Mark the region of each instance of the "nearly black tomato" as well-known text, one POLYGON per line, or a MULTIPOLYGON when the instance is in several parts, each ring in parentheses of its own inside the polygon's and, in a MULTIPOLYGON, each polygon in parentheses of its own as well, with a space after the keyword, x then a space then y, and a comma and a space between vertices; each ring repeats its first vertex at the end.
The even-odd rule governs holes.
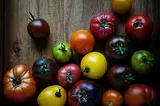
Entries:
POLYGON ((73 86, 69 91, 68 94, 68 99, 70 106, 98 106, 98 103, 101 102, 102 97, 100 93, 100 91, 101 91, 99 86, 92 81, 88 80, 82 80, 78 82, 74 85, 73 86))

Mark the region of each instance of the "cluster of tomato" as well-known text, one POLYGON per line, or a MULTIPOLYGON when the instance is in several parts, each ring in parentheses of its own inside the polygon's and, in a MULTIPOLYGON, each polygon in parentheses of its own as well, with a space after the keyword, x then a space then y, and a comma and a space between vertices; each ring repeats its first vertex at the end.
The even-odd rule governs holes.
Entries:
MULTIPOLYGON (((133 47, 132 41, 141 41, 145 40, 149 38, 152 32, 153 27, 152 22, 148 16, 144 14, 137 14, 129 18, 126 24, 125 29, 128 36, 124 36, 115 34, 117 22, 116 17, 112 14, 108 12, 104 12, 96 15, 91 18, 90 25, 90 32, 86 30, 79 30, 73 33, 70 38, 70 45, 66 42, 58 42, 52 47, 52 52, 54 59, 50 59, 46 57, 41 57, 35 61, 32 67, 32 72, 24 65, 18 65, 13 68, 5 73, 3 82, 4 86, 4 95, 6 99, 15 103, 22 103, 28 101, 36 92, 36 88, 40 86, 40 85, 44 85, 39 94, 37 98, 37 103, 41 106, 64 106, 67 100, 67 96, 66 89, 68 89, 68 102, 70 106, 96 106, 100 104, 104 106, 121 106, 125 104, 129 106, 143 106, 147 104, 150 105, 155 102, 156 98, 156 94, 154 89, 144 84, 133 84, 135 79, 134 73, 141 75, 146 75, 150 73, 154 65, 154 57, 149 51, 145 50, 139 50, 134 52, 133 47), (113 88, 106 91, 102 91, 102 87, 94 81, 103 77, 107 77, 113 88), (94 50, 95 46, 95 39, 97 39, 100 41, 106 42, 105 49, 105 54, 94 50), (73 52, 74 52, 83 56, 81 60, 79 65, 72 63, 68 63, 73 56, 73 52), (116 65, 112 65, 110 69, 108 69, 109 62, 116 62, 116 65), (130 60, 130 65, 123 64, 121 63, 126 60, 130 60), (58 69, 58 63, 62 63, 65 64, 58 69), (123 94, 119 91, 126 89, 123 98, 123 94), (82 75, 83 77, 88 79, 81 79, 82 75)), ((28 25, 28 32, 31 37, 37 41, 41 42, 46 40, 50 33, 50 29, 48 24, 45 20, 41 19, 35 19, 31 13, 32 21, 28 25)), ((121 14, 127 13, 131 9, 132 5, 132 0, 124 1, 126 0, 112 0, 112 4, 113 10, 121 14), (118 6, 116 6, 120 4, 124 5, 118 8, 118 6)))

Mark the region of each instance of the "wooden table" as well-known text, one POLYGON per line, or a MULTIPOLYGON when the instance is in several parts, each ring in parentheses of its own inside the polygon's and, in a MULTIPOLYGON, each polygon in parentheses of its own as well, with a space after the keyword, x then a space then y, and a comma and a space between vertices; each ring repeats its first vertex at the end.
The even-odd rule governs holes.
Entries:
MULTIPOLYGON (((18 64, 24 64, 31 68, 34 61, 38 58, 42 56, 46 56, 53 59, 51 52, 52 47, 56 42, 61 41, 65 41, 69 42, 71 34, 77 30, 81 29, 85 29, 89 30, 89 22, 91 17, 96 14, 102 12, 112 12, 116 15, 118 22, 118 28, 117 32, 121 34, 125 34, 124 27, 125 21, 132 15, 138 13, 144 13, 150 16, 153 21, 154 25, 154 30, 150 41, 147 45, 147 49, 151 51, 156 57, 156 61, 155 72, 157 72, 160 70, 159 65, 160 67, 160 42, 159 44, 160 37, 159 33, 160 27, 159 28, 160 22, 160 0, 134 0, 133 7, 131 13, 127 15, 118 15, 113 12, 111 6, 111 0, 1 0, 0 3, 0 83, 2 86, 2 79, 5 72, 11 68, 18 64), (33 15, 37 17, 44 18, 49 23, 51 31, 51 36, 50 34, 49 41, 45 45, 41 44, 42 45, 37 45, 29 36, 27 32, 27 24, 30 22, 28 13, 29 11, 33 13, 33 15), (13 50, 17 47, 21 49, 17 52, 13 50)), ((27 103, 22 106, 35 106, 36 102, 36 97, 27 103)), ((96 51, 104 52, 104 47, 102 50, 101 45, 96 46, 96 51)), ((154 82, 159 78, 155 76, 151 76, 149 79, 154 82)), ((3 100, 5 102, 2 106, 8 106, 11 105, 7 101, 3 100)), ((81 59, 77 56, 75 60, 77 62, 81 59)), ((158 84, 153 85, 158 91, 158 84)), ((2 97, 2 88, 1 91, 1 99, 2 97)), ((1 101, 0 105, 1 106, 1 101)))

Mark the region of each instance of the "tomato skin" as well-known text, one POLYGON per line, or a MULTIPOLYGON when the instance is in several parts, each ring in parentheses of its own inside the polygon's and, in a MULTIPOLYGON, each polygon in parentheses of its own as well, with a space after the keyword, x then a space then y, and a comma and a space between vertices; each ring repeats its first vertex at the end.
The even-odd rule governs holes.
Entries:
POLYGON ((93 35, 100 40, 108 40, 114 33, 116 28, 117 22, 116 18, 113 14, 108 12, 103 12, 105 13, 100 13, 92 17, 90 23, 90 30, 93 35))
POLYGON ((51 85, 53 86, 49 86, 42 90, 40 94, 38 95, 37 102, 39 105, 40 106, 64 106, 67 100, 67 94, 64 88, 58 85, 51 85))
POLYGON ((149 18, 150 17, 144 14, 137 14, 135 15, 130 17, 127 21, 125 27, 126 34, 132 39, 138 41, 146 40, 146 39, 150 37, 148 36, 151 36, 153 29, 153 25, 152 20, 149 18))
POLYGON ((123 106, 123 98, 122 94, 118 91, 111 89, 107 90, 103 95, 102 102, 103 106, 123 106))
POLYGON ((100 91, 101 93, 100 88, 95 82, 88 80, 82 80, 78 82, 74 85, 72 87, 69 91, 68 94, 68 101, 70 105, 71 106, 98 106, 99 101, 101 98, 100 91), (78 95, 80 96, 81 94, 82 98, 79 98, 78 95), (81 104, 80 102, 81 100, 81 104))
POLYGON ((130 86, 127 91, 126 91, 124 96, 125 102, 127 105, 128 106, 143 106, 147 104, 147 102, 151 103, 147 105, 151 105, 154 104, 154 103, 156 99, 156 93, 154 89, 146 85, 142 84, 134 84, 130 86))
POLYGON ((52 61, 50 58, 44 57, 42 57, 38 59, 33 63, 32 70, 33 74, 36 79, 39 79, 48 83, 48 82, 52 82, 52 80, 56 77, 57 69, 58 68, 57 65, 56 61, 53 59, 52 61))
POLYGON ((69 61, 72 55, 72 53, 70 45, 66 42, 58 42, 55 44, 54 45, 52 49, 52 52, 53 56, 57 61, 61 63, 65 63, 69 61))
POLYGON ((122 61, 126 59, 130 56, 132 55, 133 49, 131 40, 127 37, 125 36, 120 35, 118 36, 114 36, 109 39, 106 44, 106 55, 107 59, 108 59, 113 62, 117 62, 122 61))
POLYGON ((103 77, 107 70, 107 64, 108 66, 106 58, 105 59, 104 55, 99 52, 91 52, 87 54, 82 58, 80 65, 81 70, 84 76, 89 78, 92 79, 98 79, 102 77, 103 77))
POLYGON ((22 103, 27 101, 35 94, 36 90, 36 82, 33 77, 31 71, 24 65, 17 65, 5 73, 3 80, 4 97, 8 100, 14 103, 22 103))
POLYGON ((112 9, 119 14, 124 14, 129 12, 132 8, 132 0, 112 0, 112 9))
POLYGON ((124 89, 125 88, 129 87, 129 85, 131 85, 134 80, 135 80, 133 74, 132 69, 127 65, 121 64, 116 65, 112 66, 110 70, 109 70, 107 74, 108 76, 109 81, 114 88, 120 90, 124 89))
POLYGON ((131 60, 131 65, 134 71, 139 74, 144 75, 149 74, 151 71, 154 65, 154 57, 149 51, 145 50, 141 50, 137 51, 132 55, 131 60))
POLYGON ((94 49, 95 44, 95 40, 94 37, 89 31, 85 30, 79 30, 75 32, 71 35, 70 41, 71 47, 76 53, 83 55, 86 54, 90 52, 94 49))
POLYGON ((65 65, 58 70, 57 79, 59 84, 65 87, 68 87, 75 83, 79 80, 81 75, 81 71, 79 66, 75 64, 68 64, 66 65, 65 65))

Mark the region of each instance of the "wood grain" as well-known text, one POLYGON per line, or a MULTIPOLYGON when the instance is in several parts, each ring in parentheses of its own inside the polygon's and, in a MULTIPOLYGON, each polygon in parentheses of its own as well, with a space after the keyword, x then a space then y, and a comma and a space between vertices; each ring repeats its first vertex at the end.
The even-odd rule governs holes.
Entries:
MULTIPOLYGON (((4 13, 3 12, 3 3, 5 6, 5 15, 0 14, 0 35, 3 35, 3 26, 4 30, 5 36, 3 40, 3 36, 0 36, 0 67, 0 79, 2 79, 2 75, 3 65, 2 66, 3 55, 2 48, 4 48, 4 73, 11 68, 18 64, 25 64, 31 69, 33 62, 37 59, 42 56, 46 56, 47 57, 52 58, 52 48, 55 43, 61 41, 65 41, 69 43, 69 39, 73 32, 80 29, 84 29, 89 30, 89 24, 91 17, 99 13, 104 12, 111 12, 117 17, 118 23, 117 33, 124 34, 125 36, 125 30, 124 26, 127 19, 132 15, 138 13, 144 13, 150 16, 153 21, 154 25, 154 30, 150 42, 147 43, 147 49, 151 51, 155 55, 156 59, 156 66, 154 70, 159 70, 160 60, 160 44, 159 42, 160 38, 159 34, 160 26, 159 28, 160 20, 160 0, 134 0, 133 7, 131 12, 125 15, 119 15, 114 12, 111 7, 111 0, 5 0, 5 4, 1 1, 0 2, 0 13, 4 13), (50 36, 48 40, 45 44, 38 44, 31 39, 27 32, 27 25, 30 21, 28 12, 30 11, 36 17, 45 19, 49 23, 51 31, 50 36), (5 18, 5 24, 3 22, 5 18)), ((95 50, 99 51, 104 53, 104 43, 98 42, 97 41, 95 50)), ((153 86, 158 90, 158 86, 153 84, 153 82, 158 79, 153 75, 147 83, 153 86)), ((36 95, 32 100, 23 105, 27 106, 29 105, 32 106, 36 106, 36 95)), ((75 55, 72 62, 79 64, 80 60, 82 56, 75 55)), ((9 106, 11 104, 6 101, 5 106, 9 106)))

